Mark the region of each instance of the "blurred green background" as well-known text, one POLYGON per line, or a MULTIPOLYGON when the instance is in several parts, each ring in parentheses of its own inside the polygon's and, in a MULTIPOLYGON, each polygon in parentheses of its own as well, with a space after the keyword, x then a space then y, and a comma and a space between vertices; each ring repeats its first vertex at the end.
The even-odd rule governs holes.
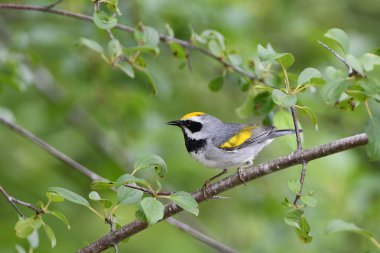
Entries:
MULTIPOLYGON (((219 93, 208 91, 207 83, 222 72, 222 65, 196 52, 190 52, 194 70, 179 69, 180 62, 173 58, 166 45, 162 45, 160 55, 147 61, 158 86, 158 96, 151 95, 145 78, 130 79, 120 71, 107 65, 93 52, 75 44, 81 36, 107 44, 107 34, 89 23, 50 14, 11 10, 0 10, 0 62, 11 61, 22 63, 18 74, 23 77, 18 84, 19 90, 3 84, 8 80, 0 75, 0 105, 2 112, 10 110, 19 124, 98 174, 114 180, 120 175, 131 170, 136 159, 148 154, 159 154, 167 162, 169 171, 163 182, 164 190, 193 191, 217 171, 201 167, 186 153, 181 130, 165 125, 166 121, 177 119, 190 111, 204 111, 227 121, 244 122, 249 121, 260 122, 262 118, 239 119, 234 110, 244 102, 246 94, 241 92, 233 78, 227 81, 219 93)), ((293 198, 287 186, 288 180, 298 178, 300 170, 299 166, 253 181, 246 187, 239 187, 224 194, 230 200, 212 200, 201 205, 199 218, 183 213, 175 217, 241 252, 375 252, 375 248, 363 237, 348 233, 325 235, 325 227, 330 220, 338 218, 353 222, 380 237, 380 179, 379 162, 369 162, 363 147, 311 162, 308 167, 305 190, 315 190, 318 207, 306 209, 314 238, 311 244, 302 244, 293 230, 283 222, 286 210, 281 204, 284 197, 293 198)), ((123 14, 119 19, 120 23, 135 26, 141 21, 163 32, 166 23, 170 24, 178 38, 189 39, 191 26, 196 32, 214 28, 224 34, 230 48, 234 48, 248 59, 253 57, 258 43, 271 43, 277 51, 294 53, 296 62, 290 71, 296 72, 308 67, 323 69, 330 64, 342 67, 333 56, 317 43, 329 28, 338 27, 346 31, 351 39, 351 53, 359 55, 380 46, 380 1, 366 0, 311 1, 259 0, 222 1, 210 0, 177 1, 161 0, 131 0, 118 3, 123 14)), ((44 193, 50 186, 61 186, 83 195, 90 193, 90 181, 80 174, 4 127, 0 125, 0 184, 13 196, 32 203, 45 198, 44 193)), ((304 147, 311 147, 361 132, 368 115, 362 108, 354 112, 335 111, 317 93, 312 96, 302 96, 301 102, 317 113, 320 131, 316 132, 308 117, 300 117, 304 132, 304 147)), ((53 251, 44 233, 40 235, 40 248, 35 252, 74 252, 108 232, 108 226, 85 208, 66 202, 54 207, 67 215, 71 225, 71 231, 54 219, 46 218, 57 236, 58 244, 53 251)), ((213 250, 163 221, 120 244, 120 252, 215 252, 213 250)), ((15 252, 14 244, 27 245, 26 240, 18 239, 14 233, 14 225, 19 217, 4 198, 0 196, 0 252, 15 252)), ((279 138, 256 159, 258 163, 293 151, 279 138)), ((92 15, 93 6, 90 1, 67 1, 63 2, 57 7, 92 15)), ((114 34, 125 45, 134 45, 133 35, 115 29, 114 34)), ((119 213, 125 223, 134 220, 134 206, 119 213)), ((50 1, 16 1, 31 4, 48 4, 50 1)), ((379 108, 372 106, 374 113, 380 114, 379 108)))

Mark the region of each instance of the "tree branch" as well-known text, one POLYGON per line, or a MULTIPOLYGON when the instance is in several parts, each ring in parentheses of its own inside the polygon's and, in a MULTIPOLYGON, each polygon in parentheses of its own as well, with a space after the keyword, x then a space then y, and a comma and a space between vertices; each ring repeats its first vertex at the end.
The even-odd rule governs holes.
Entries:
MULTIPOLYGON (((301 163, 304 161, 309 161, 313 160, 360 146, 367 144, 368 140, 367 136, 363 133, 338 140, 319 146, 309 149, 298 151, 283 157, 254 166, 252 166, 240 172, 246 182, 301 163)), ((105 235, 103 237, 77 252, 83 253, 92 252, 90 253, 101 252, 124 239, 140 232, 148 227, 147 222, 138 220, 134 221, 121 227, 120 229, 105 235)), ((207 197, 209 198, 214 195, 219 194, 243 183, 242 182, 237 173, 210 185, 208 188, 209 193, 207 197)), ((182 211, 182 209, 173 203, 170 203, 165 206, 164 219, 182 211)), ((197 202, 202 202, 206 200, 202 190, 202 189, 196 191, 192 194, 197 202)))
MULTIPOLYGON (((290 108, 294 126, 295 130, 297 145, 297 151, 301 151, 302 149, 302 142, 301 138, 300 133, 301 132, 299 128, 297 116, 295 107, 293 106, 290 107, 290 108)), ((304 159, 302 162, 302 167, 300 179, 300 187, 299 191, 296 196, 293 202, 294 205, 297 206, 297 203, 300 198, 302 195, 302 194, 304 183, 305 176, 306 174, 307 163, 304 159)))
POLYGON ((26 207, 32 210, 37 214, 43 213, 43 210, 38 208, 31 204, 27 202, 22 201, 15 198, 8 194, 2 186, 0 186, 0 192, 4 195, 7 200, 14 208, 19 215, 20 217, 24 219, 25 217, 21 211, 17 206, 16 204, 18 204, 26 207))
MULTIPOLYGON (((188 48, 195 50, 221 63, 223 66, 231 69, 238 73, 247 77, 252 81, 258 79, 252 74, 239 67, 234 65, 223 59, 220 56, 216 55, 204 48, 194 45, 190 42, 183 40, 178 39, 164 34, 160 34, 160 41, 165 42, 169 41, 181 45, 187 49, 188 48)), ((19 4, 9 3, 0 3, 0 9, 5 9, 24 10, 44 12, 63 16, 70 17, 80 20, 91 22, 93 21, 92 17, 87 15, 82 14, 59 9, 53 8, 49 6, 39 6, 19 4)), ((117 24, 114 28, 128 32, 133 33, 135 29, 131 27, 121 24, 117 24)))
MULTIPOLYGON (((48 144, 21 127, 11 122, 0 116, 0 123, 6 126, 12 130, 25 138, 43 149, 52 155, 86 176, 93 181, 95 180, 110 181, 106 179, 88 169, 48 144)), ((19 200, 12 198, 7 194, 2 187, 0 190, 14 208, 18 212, 21 217, 25 217, 15 204, 16 203, 26 206, 32 209, 37 213, 40 211, 37 208, 33 209, 31 203, 30 206, 26 205, 30 203, 23 202, 19 200)), ((201 235, 205 238, 209 238, 209 237, 194 229, 191 230, 196 231, 197 235, 201 235)), ((227 248, 229 247, 219 242, 218 243, 221 248, 227 248)), ((208 244, 208 240, 200 240, 207 244, 208 244)), ((179 222, 175 224, 173 223, 176 227, 179 222)), ((208 246, 214 247, 214 244, 208 246)), ((116 243, 111 246, 115 247, 116 243)), ((182 230, 182 227, 177 227, 182 230)), ((173 218, 172 221, 176 221, 173 218)), ((214 239, 215 244, 217 242, 214 239)), ((191 232, 190 234, 194 236, 191 232)))
POLYGON ((20 135, 49 153, 60 160, 76 170, 80 172, 89 178, 93 181, 98 180, 106 181, 106 179, 98 175, 85 167, 66 155, 55 148, 51 146, 42 140, 25 129, 11 122, 0 116, 0 123, 6 126, 20 135))
POLYGON ((238 252, 230 248, 225 245, 221 244, 208 236, 203 234, 189 226, 171 217, 170 217, 166 219, 167 222, 174 225, 180 229, 181 230, 191 235, 195 238, 199 240, 212 247, 220 252, 225 253, 234 253, 238 252))

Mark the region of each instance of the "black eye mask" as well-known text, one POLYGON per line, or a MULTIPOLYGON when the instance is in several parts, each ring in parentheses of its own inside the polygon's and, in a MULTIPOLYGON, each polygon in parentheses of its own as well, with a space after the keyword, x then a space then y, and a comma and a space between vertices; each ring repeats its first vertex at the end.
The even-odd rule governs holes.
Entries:
POLYGON ((199 132, 202 128, 202 124, 198 122, 194 121, 186 120, 182 122, 182 125, 188 129, 193 133, 199 132))

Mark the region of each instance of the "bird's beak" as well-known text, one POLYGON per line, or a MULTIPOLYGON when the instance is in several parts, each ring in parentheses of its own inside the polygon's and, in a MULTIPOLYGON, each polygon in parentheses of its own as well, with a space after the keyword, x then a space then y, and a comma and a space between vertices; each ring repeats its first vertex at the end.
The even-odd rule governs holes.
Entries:
POLYGON ((176 121, 170 121, 166 123, 169 125, 179 126, 183 123, 179 120, 174 120, 176 121))

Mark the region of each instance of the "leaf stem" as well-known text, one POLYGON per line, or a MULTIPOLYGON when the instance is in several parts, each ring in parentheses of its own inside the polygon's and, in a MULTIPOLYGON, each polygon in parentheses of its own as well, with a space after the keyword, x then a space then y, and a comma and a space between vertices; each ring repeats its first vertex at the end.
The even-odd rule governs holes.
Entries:
POLYGON ((365 101, 365 106, 368 114, 371 120, 373 119, 373 115, 369 106, 368 99, 365 101))

